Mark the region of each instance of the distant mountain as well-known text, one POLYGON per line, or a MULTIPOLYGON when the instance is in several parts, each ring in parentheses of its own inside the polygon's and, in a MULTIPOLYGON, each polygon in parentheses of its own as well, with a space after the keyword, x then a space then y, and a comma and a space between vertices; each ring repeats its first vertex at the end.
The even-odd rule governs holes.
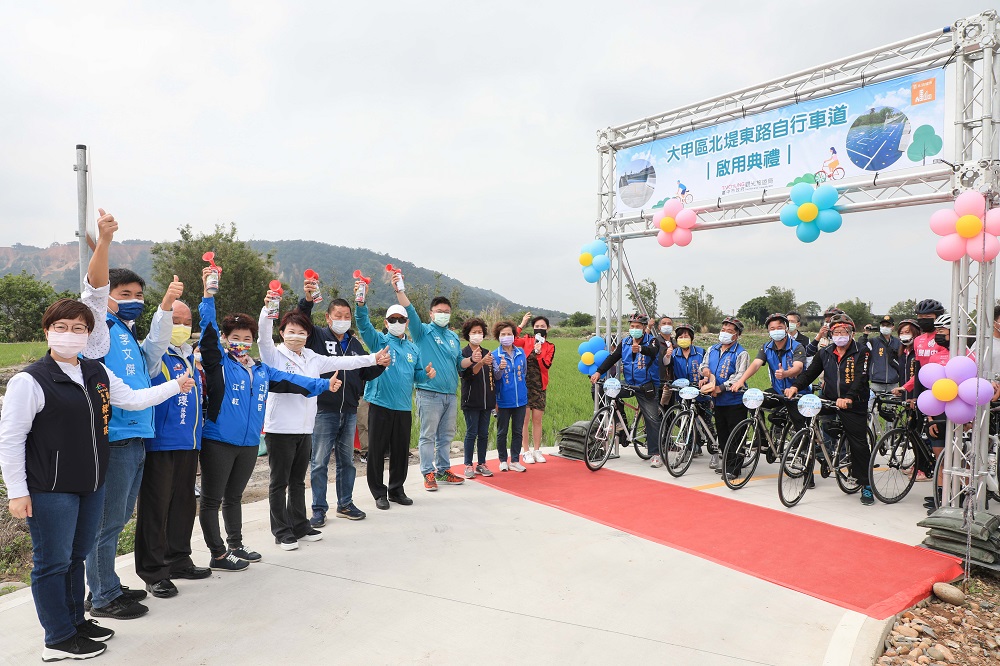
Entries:
MULTIPOLYGON (((274 262, 282 280, 291 285, 297 293, 301 293, 303 271, 313 268, 321 277, 321 284, 336 286, 343 297, 350 299, 353 288, 353 270, 358 269, 373 279, 370 306, 385 307, 395 302, 390 286, 382 281, 386 263, 402 267, 407 285, 426 285, 432 292, 437 284, 441 294, 451 297, 454 289, 460 290, 459 307, 476 312, 495 304, 508 313, 526 310, 558 320, 567 317, 564 312, 516 303, 492 291, 467 285, 442 273, 384 254, 361 248, 350 248, 313 241, 290 240, 286 241, 250 241, 250 246, 263 253, 274 250, 274 262)), ((0 276, 24 270, 49 283, 58 291, 79 291, 78 246, 73 243, 40 248, 17 244, 12 247, 0 247, 0 276)), ((152 260, 149 251, 153 243, 149 241, 129 240, 111 245, 110 262, 112 266, 128 266, 144 277, 152 274, 152 260)))

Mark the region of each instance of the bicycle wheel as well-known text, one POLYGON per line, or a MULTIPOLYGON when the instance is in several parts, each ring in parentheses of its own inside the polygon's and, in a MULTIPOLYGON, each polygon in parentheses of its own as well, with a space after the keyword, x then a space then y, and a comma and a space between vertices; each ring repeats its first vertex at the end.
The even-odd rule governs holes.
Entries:
POLYGON ((648 451, 647 439, 645 425, 645 418, 641 410, 636 413, 630 431, 630 437, 637 455, 644 460, 650 459, 651 455, 648 451))
POLYGON ((894 428, 885 433, 873 450, 869 463, 869 472, 873 494, 882 502, 888 504, 897 502, 907 495, 914 483, 916 478, 918 456, 916 446, 912 441, 910 433, 905 428, 894 428))
POLYGON ((607 461, 613 448, 615 432, 615 422, 613 409, 610 405, 600 409, 594 416, 589 427, 585 447, 585 454, 584 459, 587 467, 592 471, 598 471, 607 461))
POLYGON ((671 475, 679 478, 687 471, 692 462, 696 439, 694 414, 689 411, 681 411, 671 422, 667 436, 666 462, 665 466, 671 475))
POLYGON ((797 432, 783 452, 779 469, 778 492, 779 498, 783 505, 789 508, 794 507, 804 495, 808 487, 808 481, 813 477, 814 455, 814 449, 810 430, 806 428, 797 432))
POLYGON ((783 424, 770 424, 769 429, 774 447, 773 452, 770 446, 764 449, 765 457, 768 464, 772 464, 779 460, 790 438, 795 432, 790 421, 786 420, 783 424))
MULTIPOLYGON (((852 456, 846 435, 842 434, 834 441, 833 461, 835 468, 835 474, 838 485, 844 494, 853 494, 861 490, 862 484, 851 475, 852 456)), ((867 428, 867 435, 869 439, 869 450, 873 449, 871 430, 867 428)))
POLYGON ((728 438, 724 447, 722 459, 722 476, 726 486, 732 490, 736 490, 742 487, 749 481, 757 466, 761 447, 766 441, 766 437, 755 419, 749 418, 738 423, 728 438), (740 470, 733 470, 727 465, 730 459, 740 460, 740 470), (733 479, 728 477, 733 473, 733 479))

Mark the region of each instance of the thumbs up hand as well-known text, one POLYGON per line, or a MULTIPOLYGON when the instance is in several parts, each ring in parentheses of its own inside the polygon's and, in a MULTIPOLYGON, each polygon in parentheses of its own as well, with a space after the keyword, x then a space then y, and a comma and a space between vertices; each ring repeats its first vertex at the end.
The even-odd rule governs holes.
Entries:
POLYGON ((173 280, 167 288, 161 303, 160 309, 164 311, 171 311, 174 302, 182 296, 184 288, 183 283, 179 280, 178 276, 174 274, 173 280))
POLYGON ((335 371, 329 382, 329 392, 337 392, 341 387, 343 383, 338 377, 339 371, 335 371))

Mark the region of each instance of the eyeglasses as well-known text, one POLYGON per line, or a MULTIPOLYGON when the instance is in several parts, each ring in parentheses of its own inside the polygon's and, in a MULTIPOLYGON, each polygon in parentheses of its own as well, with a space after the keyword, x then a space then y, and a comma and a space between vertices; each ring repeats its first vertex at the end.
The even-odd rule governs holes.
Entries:
POLYGON ((405 323, 409 320, 405 317, 397 316, 391 316, 386 319, 386 323, 405 323))
POLYGON ((88 327, 84 324, 75 324, 71 327, 62 323, 55 323, 50 328, 51 331, 61 333, 71 332, 77 334, 86 334, 90 332, 88 327))
POLYGON ((842 335, 850 335, 853 331, 849 328, 844 327, 840 328, 831 329, 831 334, 842 335))

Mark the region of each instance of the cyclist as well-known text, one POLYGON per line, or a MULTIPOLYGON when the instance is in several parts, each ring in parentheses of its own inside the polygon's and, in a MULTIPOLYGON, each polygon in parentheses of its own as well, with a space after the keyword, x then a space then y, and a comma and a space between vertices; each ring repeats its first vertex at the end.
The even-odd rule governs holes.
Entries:
POLYGON ((822 396, 826 400, 835 401, 851 453, 851 475, 862 485, 861 504, 868 505, 875 503, 868 472, 870 453, 867 435, 867 412, 869 349, 851 338, 856 329, 853 321, 846 313, 831 316, 830 327, 832 344, 821 349, 815 362, 795 380, 792 386, 785 390, 785 397, 792 398, 807 387, 822 374, 824 378, 822 396))
POLYGON ((839 157, 835 148, 836 147, 830 147, 830 155, 823 163, 823 168, 827 175, 832 176, 834 172, 839 166, 839 157))
POLYGON ((660 417, 658 384, 660 375, 657 366, 657 349, 654 336, 645 331, 648 324, 648 316, 637 313, 630 316, 629 329, 629 339, 624 340, 604 361, 591 376, 591 383, 595 384, 605 372, 620 361, 622 366, 625 384, 635 387, 635 395, 645 423, 647 449, 651 456, 651 467, 662 467, 662 461, 659 450, 660 417))
POLYGON ((677 189, 675 197, 683 201, 685 197, 688 192, 688 188, 679 180, 677 180, 677 189))
POLYGON ((942 351, 935 344, 935 320, 944 314, 945 308, 939 301, 932 299, 926 299, 917 304, 916 318, 921 334, 913 340, 913 344, 918 363, 921 367, 929 362, 942 351))
POLYGON ((915 391, 905 389, 902 385, 911 384, 910 379, 916 376, 918 369, 918 365, 914 347, 914 340, 919 334, 919 325, 915 319, 904 319, 897 325, 898 337, 900 345, 896 353, 896 363, 899 379, 901 385, 891 389, 894 395, 903 396, 909 400, 916 399, 915 391))
MULTIPOLYGON (((738 340, 744 329, 742 322, 733 316, 723 320, 719 336, 719 343, 711 347, 704 357, 701 371, 707 381, 703 380, 702 392, 711 395, 714 399, 715 422, 719 446, 724 445, 732 431, 739 422, 747 417, 747 411, 742 402, 742 396, 733 386, 746 371, 749 365, 749 354, 738 340)), ((719 452, 714 450, 709 467, 718 470, 722 469, 719 452)), ((736 470, 738 466, 735 460, 730 460, 726 466, 736 470)))
POLYGON ((770 340, 765 343, 746 371, 732 386, 733 391, 740 391, 748 380, 766 363, 768 367, 771 380, 771 388, 765 392, 777 395, 783 404, 787 404, 789 416, 795 429, 801 429, 805 424, 804 419, 793 404, 788 404, 784 396, 785 389, 791 387, 795 378, 805 369, 805 348, 788 334, 788 319, 786 315, 776 313, 770 315, 765 322, 770 340))

